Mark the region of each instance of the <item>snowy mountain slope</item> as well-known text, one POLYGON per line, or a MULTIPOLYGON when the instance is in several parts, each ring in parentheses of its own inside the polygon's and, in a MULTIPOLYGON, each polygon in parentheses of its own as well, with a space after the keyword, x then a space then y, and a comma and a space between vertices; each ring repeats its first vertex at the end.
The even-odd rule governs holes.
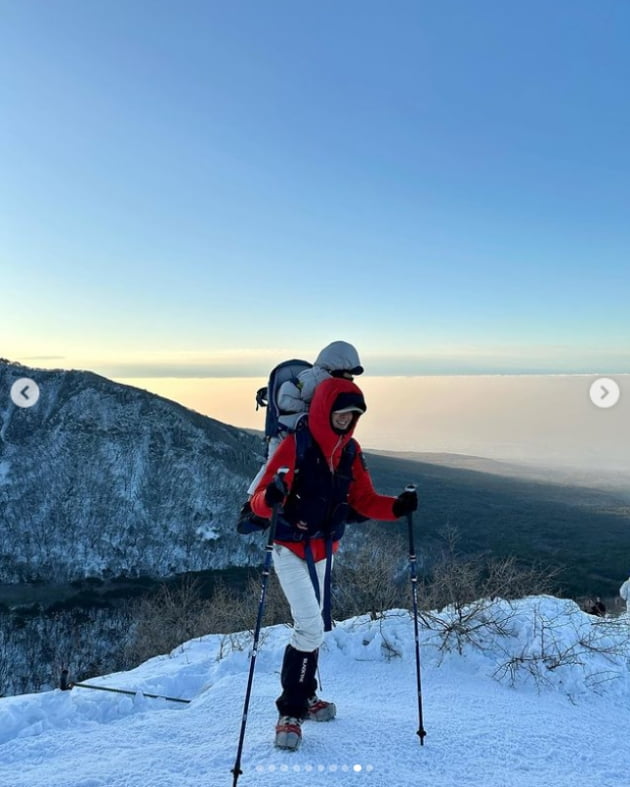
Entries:
POLYGON ((0 403, 0 582, 65 581, 87 576, 149 575, 162 576, 178 572, 248 564, 249 544, 235 533, 233 524, 248 482, 259 466, 260 439, 142 390, 120 385, 89 372, 40 370, 0 361, 0 390, 7 394, 14 380, 25 376, 36 380, 40 389, 39 403, 28 409, 16 407, 6 394, 0 403))
MULTIPOLYGON (((464 784, 479 787, 616 787, 627 784, 630 689, 628 619, 602 620, 584 615, 573 603, 547 597, 533 597, 510 605, 500 602, 488 609, 509 622, 509 635, 484 633, 477 648, 441 652, 438 633, 423 629, 421 646, 424 719, 427 735, 424 747, 419 746, 412 622, 404 611, 392 611, 383 622, 358 617, 341 623, 328 636, 321 657, 322 696, 336 699, 339 717, 329 724, 304 723, 304 744, 296 754, 277 751, 272 746, 279 664, 290 632, 283 626, 264 629, 252 696, 239 785, 262 787, 316 784, 451 787, 464 784), (523 659, 512 674, 499 669, 510 658, 523 659), (537 674, 530 660, 538 653, 548 655, 537 674)), ((170 655, 156 658, 129 672, 96 678, 89 682, 193 699, 189 706, 78 688, 0 699, 0 784, 15 787, 190 787, 231 785, 248 667, 248 650, 230 649, 228 639, 213 635, 185 643, 170 655)), ((439 617, 448 624, 449 610, 439 617)))
MULTIPOLYGON (((238 537, 233 528, 249 482, 260 465, 261 438, 219 422, 147 392, 113 382, 89 372, 32 369, 0 359, 0 583, 62 583, 86 577, 150 576, 161 577, 183 572, 259 564, 262 549, 260 539, 238 537), (42 396, 35 407, 18 409, 7 396, 13 381, 25 375, 37 380, 42 396)), ((423 560, 442 550, 442 531, 448 522, 460 530, 462 553, 490 552, 569 568, 562 580, 567 594, 613 595, 626 571, 624 546, 630 548, 630 512, 625 498, 595 490, 566 487, 396 458, 392 455, 369 455, 369 466, 378 490, 396 495, 411 479, 420 485, 423 560)), ((350 526, 343 547, 360 538, 365 528, 350 526)))

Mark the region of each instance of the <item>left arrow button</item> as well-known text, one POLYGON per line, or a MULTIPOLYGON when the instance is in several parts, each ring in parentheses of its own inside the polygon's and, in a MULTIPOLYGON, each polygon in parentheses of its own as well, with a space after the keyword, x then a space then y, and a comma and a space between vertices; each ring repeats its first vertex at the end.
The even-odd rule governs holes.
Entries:
POLYGON ((18 407, 26 408, 34 406, 38 401, 40 394, 39 387, 35 381, 29 378, 21 378, 12 383, 10 394, 12 400, 18 407))

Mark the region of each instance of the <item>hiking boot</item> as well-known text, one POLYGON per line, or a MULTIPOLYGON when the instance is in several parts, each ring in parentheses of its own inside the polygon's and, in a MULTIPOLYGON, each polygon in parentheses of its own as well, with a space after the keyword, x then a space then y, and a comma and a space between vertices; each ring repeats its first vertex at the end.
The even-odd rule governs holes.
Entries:
POLYGON ((280 716, 276 728, 275 746, 282 749, 291 750, 295 750, 299 747, 301 740, 301 723, 299 718, 288 716, 280 716))
POLYGON ((330 721, 336 716, 336 707, 334 703, 322 700, 315 695, 308 701, 308 714, 306 718, 320 722, 330 721))

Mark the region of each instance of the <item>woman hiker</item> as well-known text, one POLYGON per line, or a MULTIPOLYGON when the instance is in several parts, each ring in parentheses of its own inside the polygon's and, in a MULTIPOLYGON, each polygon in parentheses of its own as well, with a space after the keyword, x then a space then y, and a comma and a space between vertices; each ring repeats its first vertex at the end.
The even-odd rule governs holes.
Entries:
POLYGON ((352 437, 359 418, 367 410, 363 394, 355 383, 340 376, 321 381, 315 390, 307 420, 296 431, 285 438, 270 458, 265 472, 252 497, 251 508, 257 516, 270 518, 274 504, 279 506, 273 550, 274 567, 284 594, 290 606, 293 620, 293 634, 285 650, 281 673, 282 692, 276 701, 279 717, 276 729, 276 747, 296 749, 301 742, 301 723, 305 718, 328 722, 336 715, 335 704, 318 698, 316 675, 318 652, 326 630, 330 630, 330 575, 332 558, 342 536, 350 508, 367 518, 392 521, 417 509, 417 494, 408 490, 395 497, 379 494, 375 491, 358 443, 352 437), (279 481, 278 470, 287 467, 289 471, 279 481))

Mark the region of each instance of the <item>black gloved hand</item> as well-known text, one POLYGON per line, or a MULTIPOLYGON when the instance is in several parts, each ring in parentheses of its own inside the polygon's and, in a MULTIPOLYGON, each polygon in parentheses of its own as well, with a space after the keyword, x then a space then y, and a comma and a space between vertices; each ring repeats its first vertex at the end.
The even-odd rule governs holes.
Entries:
POLYGON ((416 491, 403 491, 393 503, 392 508, 394 516, 399 517, 403 516, 417 510, 418 506, 418 499, 416 491))
POLYGON ((281 478, 276 478, 268 484, 265 491, 264 500, 267 506, 272 509, 274 505, 282 503, 287 494, 287 488, 281 478))

